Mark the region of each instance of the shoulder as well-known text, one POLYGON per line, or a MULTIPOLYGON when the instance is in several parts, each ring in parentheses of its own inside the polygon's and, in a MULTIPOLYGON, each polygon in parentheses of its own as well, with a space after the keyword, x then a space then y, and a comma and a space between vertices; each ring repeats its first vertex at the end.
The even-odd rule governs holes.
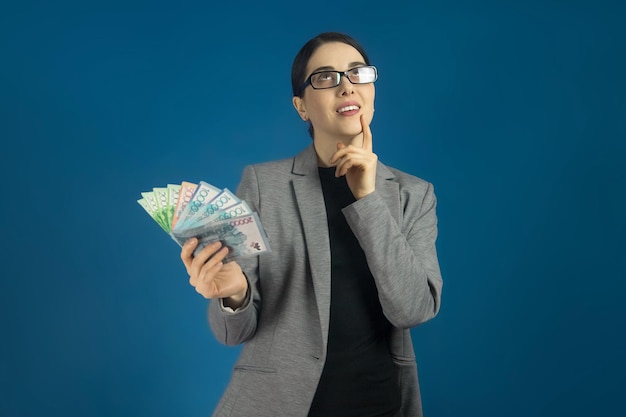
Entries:
POLYGON ((293 158, 286 158, 284 159, 276 160, 256 163, 245 166, 243 173, 244 178, 251 176, 262 182, 274 180, 288 176, 292 169, 293 163, 293 158))
POLYGON ((287 158, 276 160, 262 162, 248 165, 257 171, 268 171, 286 169, 292 170, 291 169, 293 165, 294 157, 287 158))
POLYGON ((409 217, 417 219, 424 213, 429 212, 434 213, 434 209, 437 204, 437 199, 434 192, 434 187, 432 183, 426 180, 396 168, 390 167, 385 167, 389 176, 385 179, 395 184, 402 209, 405 215, 409 214, 409 217))
POLYGON ((407 192, 423 194, 432 193, 433 187, 433 183, 409 173, 387 165, 382 164, 383 170, 387 172, 386 179, 397 183, 401 192, 407 192))

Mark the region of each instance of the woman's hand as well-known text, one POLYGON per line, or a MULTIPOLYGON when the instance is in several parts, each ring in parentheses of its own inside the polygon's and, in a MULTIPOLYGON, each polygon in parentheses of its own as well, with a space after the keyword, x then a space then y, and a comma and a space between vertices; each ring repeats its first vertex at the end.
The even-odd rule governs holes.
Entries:
POLYGON ((354 142, 347 146, 342 143, 337 143, 337 150, 331 157, 329 162, 336 165, 336 177, 345 175, 349 187, 354 196, 357 200, 366 196, 375 190, 375 185, 377 161, 377 155, 372 152, 372 135, 369 125, 365 120, 365 116, 361 114, 362 136, 363 139, 360 147, 354 142))
POLYGON ((199 294, 208 299, 217 298, 223 298, 226 306, 233 308, 238 308, 243 304, 248 288, 248 283, 239 265, 233 261, 226 263, 222 262, 228 253, 228 247, 223 247, 220 241, 208 245, 204 248, 194 258, 193 253, 198 244, 196 237, 186 241, 181 251, 181 258, 190 277, 189 281, 199 294))

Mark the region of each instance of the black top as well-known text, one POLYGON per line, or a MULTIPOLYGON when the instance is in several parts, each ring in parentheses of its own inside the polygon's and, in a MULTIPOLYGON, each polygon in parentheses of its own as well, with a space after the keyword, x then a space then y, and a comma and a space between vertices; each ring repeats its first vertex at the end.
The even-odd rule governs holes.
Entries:
POLYGON ((327 212, 331 254, 331 300, 327 360, 308 417, 385 417, 395 415, 400 407, 400 391, 395 369, 390 356, 388 342, 391 325, 382 312, 375 283, 367 264, 364 253, 340 210, 355 201, 344 177, 334 178, 335 168, 320 168, 319 173, 327 212))

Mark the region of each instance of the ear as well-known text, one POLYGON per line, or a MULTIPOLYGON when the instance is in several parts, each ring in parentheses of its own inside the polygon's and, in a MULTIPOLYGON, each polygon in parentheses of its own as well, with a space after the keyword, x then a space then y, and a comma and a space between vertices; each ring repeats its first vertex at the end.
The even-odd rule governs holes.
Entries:
POLYGON ((303 101, 301 97, 295 96, 294 96, 292 100, 293 105, 296 110, 303 121, 308 121, 309 119, 307 115, 306 108, 303 101))

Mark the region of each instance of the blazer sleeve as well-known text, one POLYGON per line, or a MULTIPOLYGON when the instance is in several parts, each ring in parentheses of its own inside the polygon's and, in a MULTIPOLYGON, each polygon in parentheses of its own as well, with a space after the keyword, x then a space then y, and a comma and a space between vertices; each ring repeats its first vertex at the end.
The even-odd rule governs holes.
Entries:
POLYGON ((383 312, 389 321, 398 328, 411 328, 427 321, 438 313, 441 299, 442 281, 435 244, 437 236, 436 199, 432 184, 420 180, 418 184, 400 185, 400 194, 402 202, 402 218, 400 225, 377 190, 343 209, 347 221, 365 253, 369 268, 375 280, 383 312))
MULTIPOLYGON (((208 309, 208 319, 210 327, 218 341, 227 345, 236 345, 246 342, 255 334, 261 305, 258 276, 258 256, 236 259, 242 269, 248 282, 248 292, 246 300, 242 306, 233 312, 225 309, 220 299, 214 299, 210 301, 208 309)), ((237 189, 236 195, 243 200, 245 200, 253 211, 257 211, 259 199, 258 182, 253 166, 247 166, 244 170, 241 181, 237 189)))

